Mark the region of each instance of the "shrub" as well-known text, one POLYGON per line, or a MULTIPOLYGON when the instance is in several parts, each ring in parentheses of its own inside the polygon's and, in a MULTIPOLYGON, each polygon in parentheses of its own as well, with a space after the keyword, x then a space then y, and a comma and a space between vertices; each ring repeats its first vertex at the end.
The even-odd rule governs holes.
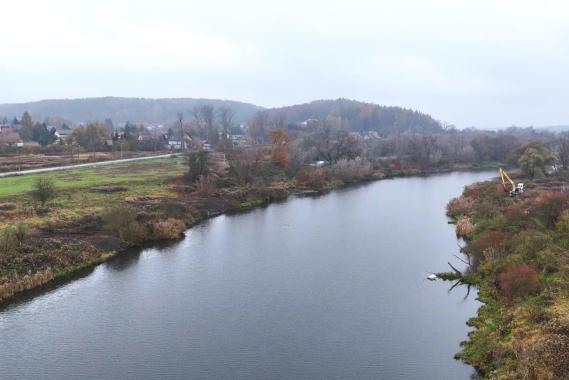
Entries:
POLYGON ((22 223, 19 223, 14 226, 6 227, 0 234, 0 254, 9 254, 17 251, 22 245, 25 241, 28 233, 28 229, 26 225, 22 223))
POLYGON ((111 207, 103 212, 102 218, 104 225, 104 230, 108 233, 118 237, 130 244, 135 244, 144 240, 147 236, 147 232, 144 226, 137 221, 136 214, 130 207, 127 206, 111 207))
POLYGON ((534 210, 535 214, 544 222, 547 227, 553 227, 556 221, 563 211, 567 208, 569 201, 569 197, 567 193, 563 192, 546 192, 539 195, 536 199, 536 204, 534 210))
POLYGON ((465 188, 462 195, 467 198, 478 198, 481 192, 481 188, 484 186, 483 185, 479 183, 477 183, 470 185, 465 187, 465 188))
POLYGON ((469 218, 465 218, 458 220, 455 227, 456 235, 460 237, 464 237, 474 231, 475 227, 471 222, 469 218))
POLYGON ((474 212, 474 215, 477 220, 487 219, 491 219, 497 216, 502 214, 501 213, 494 202, 488 200, 484 200, 478 203, 476 208, 474 212))
POLYGON ((569 210, 566 210, 559 216, 555 226, 556 230, 561 233, 569 233, 569 210))
POLYGON ((508 267, 499 274, 497 279, 499 288, 502 294, 508 298, 513 299, 537 293, 540 287, 539 278, 535 270, 527 264, 516 264, 508 267))
POLYGON ((518 204, 512 204, 506 208, 503 215, 507 220, 507 224, 512 227, 516 228, 520 228, 524 226, 527 222, 528 216, 528 212, 526 208, 522 205, 518 204))
POLYGON ((306 169, 302 170, 296 175, 296 179, 299 185, 310 188, 319 190, 325 187, 325 171, 321 168, 312 168, 310 169, 306 169))
POLYGON ((10 228, 5 228, 0 234, 0 254, 5 255, 10 254, 16 251, 18 245, 15 236, 10 228))
POLYGON ((26 224, 22 223, 17 223, 16 226, 12 227, 12 233, 19 247, 20 246, 25 242, 28 234, 28 228, 26 224))
POLYGON ((207 175, 200 175, 196 181, 196 184, 194 192, 196 195, 203 196, 209 196, 215 193, 216 187, 216 176, 210 174, 207 175))
POLYGON ((281 128, 274 128, 269 131, 268 136, 271 142, 272 146, 271 154, 271 158, 273 162, 284 167, 289 163, 290 157, 290 152, 289 145, 290 139, 287 133, 281 128))
POLYGON ((55 183, 52 178, 46 177, 40 177, 35 181, 33 186, 34 188, 32 195, 35 200, 40 202, 43 207, 47 202, 55 197, 56 193, 55 183))
POLYGON ((156 240, 160 240, 173 239, 179 238, 183 232, 186 228, 185 224, 180 220, 172 218, 169 218, 164 220, 160 220, 152 223, 150 226, 152 233, 152 238, 156 240))
POLYGON ((208 174, 208 151, 200 151, 198 152, 192 152, 188 153, 188 163, 189 169, 185 177, 192 183, 196 181, 199 177, 208 174))
POLYGON ((448 203, 447 207, 447 211, 448 215, 452 216, 463 215, 467 215, 471 213, 473 209, 474 205, 474 200, 471 198, 463 196, 457 197, 459 198, 454 198, 448 203))
POLYGON ((536 265, 538 269, 544 273, 552 273, 557 272, 560 266, 560 255, 556 255, 551 249, 546 249, 541 251, 536 254, 536 265))
POLYGON ((509 243, 509 251, 515 254, 529 258, 535 257, 536 253, 549 247, 553 243, 553 239, 551 235, 542 232, 531 230, 523 231, 513 236, 509 243))
POLYGON ((352 160, 344 158, 335 163, 330 169, 333 176, 338 179, 346 183, 348 183, 364 178, 369 177, 372 173, 372 167, 369 161, 368 161, 359 157, 352 160))

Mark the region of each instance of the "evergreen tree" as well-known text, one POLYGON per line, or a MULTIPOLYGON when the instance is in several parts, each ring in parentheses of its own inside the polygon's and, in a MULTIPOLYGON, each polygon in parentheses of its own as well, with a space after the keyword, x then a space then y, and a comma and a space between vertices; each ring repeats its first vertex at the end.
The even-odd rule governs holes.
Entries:
POLYGON ((21 137, 23 141, 33 141, 34 133, 34 126, 33 121, 30 114, 26 111, 27 112, 24 112, 21 119, 19 132, 21 137))

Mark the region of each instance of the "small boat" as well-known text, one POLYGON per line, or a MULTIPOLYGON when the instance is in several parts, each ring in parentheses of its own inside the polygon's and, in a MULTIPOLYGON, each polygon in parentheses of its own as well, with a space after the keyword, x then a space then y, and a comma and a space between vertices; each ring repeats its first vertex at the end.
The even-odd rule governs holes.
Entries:
POLYGON ((438 277, 434 274, 430 274, 428 277, 427 275, 427 279, 433 281, 437 279, 438 277))

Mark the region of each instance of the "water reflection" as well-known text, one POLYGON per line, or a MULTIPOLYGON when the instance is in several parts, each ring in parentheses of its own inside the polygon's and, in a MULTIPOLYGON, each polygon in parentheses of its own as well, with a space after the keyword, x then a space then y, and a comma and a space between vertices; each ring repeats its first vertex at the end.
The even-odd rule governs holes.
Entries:
POLYGON ((441 272, 459 253, 453 227, 444 215, 446 201, 460 193, 464 185, 494 173, 455 173, 426 178, 407 178, 376 182, 314 198, 297 198, 243 214, 217 217, 187 231, 186 238, 165 247, 155 247, 115 258, 76 281, 16 304, 0 313, 0 365, 6 378, 44 379, 105 378, 155 379, 160 378, 252 379, 277 378, 312 379, 374 378, 397 379, 469 379, 473 369, 452 358, 469 331, 465 323, 477 310, 476 289, 425 279, 425 269, 441 272))

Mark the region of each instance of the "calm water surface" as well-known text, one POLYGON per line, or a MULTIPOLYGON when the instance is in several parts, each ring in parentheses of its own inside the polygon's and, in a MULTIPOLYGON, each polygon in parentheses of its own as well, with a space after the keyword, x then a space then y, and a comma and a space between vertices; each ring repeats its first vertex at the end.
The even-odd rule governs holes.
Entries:
POLYGON ((444 208, 450 198, 459 194, 465 184, 495 176, 493 172, 455 173, 428 177, 387 180, 314 198, 299 198, 236 216, 220 216, 188 231, 186 238, 173 246, 126 255, 101 266, 85 277, 35 297, 12 304, 0 312, 0 377, 4 379, 441 379, 469 379, 473 369, 452 358, 468 331, 465 321, 474 314, 479 304, 461 286, 448 293, 450 283, 426 281, 427 271, 448 270, 446 262, 459 252, 452 225, 448 225, 444 208))

